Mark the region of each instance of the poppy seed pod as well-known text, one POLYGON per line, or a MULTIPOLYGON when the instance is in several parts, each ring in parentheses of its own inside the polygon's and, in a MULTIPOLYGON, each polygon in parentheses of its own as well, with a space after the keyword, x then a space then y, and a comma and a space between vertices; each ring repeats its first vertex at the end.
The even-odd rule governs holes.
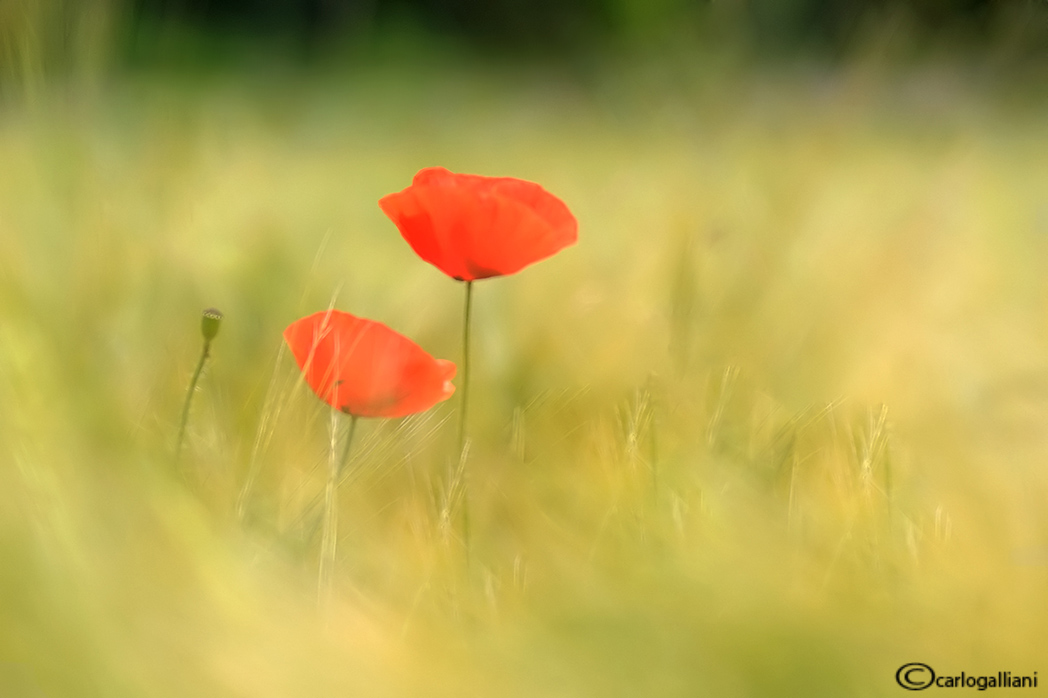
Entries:
POLYGON ((205 341, 209 342, 214 339, 219 330, 223 316, 222 312, 215 308, 209 308, 202 311, 201 330, 205 341))
POLYGON ((449 361, 435 359, 412 341, 381 323, 357 317, 341 311, 332 310, 319 312, 296 321, 286 328, 284 337, 307 383, 316 395, 336 409, 357 417, 400 417, 427 410, 451 396, 455 390, 451 382, 456 372, 455 364, 449 361))
POLYGON ((383 211, 394 223, 416 254, 456 280, 469 281, 514 273, 533 263, 549 257, 577 241, 577 221, 564 202, 534 182, 508 177, 491 177, 453 173, 440 166, 420 170, 406 189, 383 197, 378 203, 383 211))

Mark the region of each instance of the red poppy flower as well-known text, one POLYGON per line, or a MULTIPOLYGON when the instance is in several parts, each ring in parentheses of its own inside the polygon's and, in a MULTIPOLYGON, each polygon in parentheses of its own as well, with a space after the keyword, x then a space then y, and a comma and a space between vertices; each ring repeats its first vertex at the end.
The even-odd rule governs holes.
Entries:
POLYGON ((468 281, 514 273, 533 263, 548 257, 577 241, 577 221, 563 202, 536 183, 513 178, 457 174, 440 167, 419 170, 408 189, 381 198, 379 205, 419 256, 453 278, 468 281))
POLYGON ((434 358, 409 339, 380 323, 335 310, 316 313, 296 321, 285 329, 284 337, 309 385, 318 397, 337 409, 357 417, 400 417, 426 410, 451 396, 455 390, 450 381, 457 371, 453 362, 434 358))

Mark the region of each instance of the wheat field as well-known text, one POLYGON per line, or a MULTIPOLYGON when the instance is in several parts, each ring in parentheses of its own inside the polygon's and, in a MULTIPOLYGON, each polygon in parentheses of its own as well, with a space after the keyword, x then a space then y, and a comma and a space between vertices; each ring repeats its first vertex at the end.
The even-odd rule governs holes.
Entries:
POLYGON ((761 70, 712 57, 558 70, 436 61, 371 65, 305 74, 278 70, 190 75, 131 72, 83 89, 57 85, 5 104, 0 129, 0 695, 13 697, 360 696, 895 696, 897 668, 924 661, 941 673, 1033 674, 1048 650, 1048 470, 1048 129, 1044 101, 944 61, 905 69, 868 62, 761 70), (460 360, 462 287, 416 258, 376 203, 426 166, 535 180, 567 202, 580 221, 579 244, 516 275, 476 284, 469 454, 463 474, 452 466, 458 399, 402 421, 364 420, 340 498, 335 601, 317 610, 318 502, 328 460, 345 425, 303 385, 280 334, 296 318, 331 306, 380 321, 411 337, 436 357, 460 360), (200 311, 212 305, 226 315, 192 405, 182 460, 171 460, 182 401, 200 349, 200 311), (472 525, 468 557, 458 522, 466 478, 472 525))

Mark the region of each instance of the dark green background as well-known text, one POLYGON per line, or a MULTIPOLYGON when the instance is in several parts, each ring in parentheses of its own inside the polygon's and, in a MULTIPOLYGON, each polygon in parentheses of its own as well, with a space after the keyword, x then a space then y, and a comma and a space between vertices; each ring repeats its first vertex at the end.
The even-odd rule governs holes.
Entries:
POLYGON ((132 32, 160 23, 173 23, 205 30, 253 36, 287 35, 306 47, 356 40, 407 24, 432 34, 451 37, 486 50, 571 50, 601 42, 662 36, 667 32, 698 31, 706 40, 743 39, 759 50, 839 51, 871 31, 904 27, 908 34, 936 41, 944 37, 973 46, 1020 40, 1034 48, 1048 44, 1048 4, 1041 0, 134 0, 128 30, 132 32))

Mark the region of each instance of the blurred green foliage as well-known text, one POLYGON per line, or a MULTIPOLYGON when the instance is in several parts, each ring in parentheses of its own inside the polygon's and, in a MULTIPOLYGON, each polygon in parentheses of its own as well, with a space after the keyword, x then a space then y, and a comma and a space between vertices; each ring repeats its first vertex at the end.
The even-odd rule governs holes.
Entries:
POLYGON ((46 69, 55 69, 82 74, 92 73, 108 62, 119 39, 117 35, 124 17, 123 6, 119 0, 3 0, 0 4, 0 68, 5 76, 19 75, 24 78, 37 74, 46 69))
POLYGON ((1037 671, 1048 642, 1044 592, 1048 576, 1048 313, 1045 96, 1028 103, 979 84, 952 62, 896 72, 866 63, 780 74, 700 62, 606 65, 581 87, 555 71, 445 66, 436 61, 317 74, 133 75, 95 92, 43 91, 32 103, 5 106, 0 129, 0 695, 33 698, 548 696, 638 697, 896 696, 895 669, 920 659, 945 672, 1037 671), (302 383, 279 335, 292 319, 331 305, 388 323, 443 359, 459 355, 462 288, 416 258, 375 203, 429 165, 534 179, 565 199, 580 219, 580 244, 517 275, 477 285, 471 462, 472 566, 443 514, 456 400, 410 420, 361 423, 359 454, 341 491, 338 596, 328 616, 316 615, 316 502, 338 423, 302 383), (200 310, 213 304, 226 315, 193 407, 181 472, 169 463, 180 410, 200 344, 200 310))
POLYGON ((299 5, 137 4, 115 0, 0 0, 1 90, 0 166, 0 697, 572 696, 898 696, 894 669, 919 658, 946 672, 1037 671, 1048 643, 1044 591, 1048 578, 1048 313, 1045 98, 1038 82, 997 85, 1006 67, 1040 54, 1041 3, 629 2, 358 5, 352 10, 314 3, 308 23, 299 5), (461 289, 414 256, 375 204, 423 165, 535 179, 565 199, 581 220, 580 244, 522 274, 477 286, 472 478, 473 566, 444 516, 455 400, 413 419, 361 425, 359 454, 341 492, 338 600, 326 617, 316 615, 316 504, 338 422, 304 387, 279 338, 289 321, 330 304, 389 323, 443 359, 459 355, 461 289), (193 406, 182 471, 171 467, 172 441, 199 345, 200 310, 213 304, 227 314, 193 406), (910 48, 940 41, 951 58, 895 63, 874 49, 890 39, 910 48), (313 69, 312 60, 341 43, 382 59, 313 69), (529 61, 567 46, 594 52, 564 69, 529 61), (837 60, 781 67, 747 58, 794 51, 837 60), (180 69, 247 57, 251 68, 205 75, 180 69), (525 61, 478 60, 496 42, 525 61))
POLYGON ((136 0, 136 11, 143 16, 190 19, 200 22, 253 27, 280 27, 284 30, 311 33, 357 29, 408 12, 432 29, 453 32, 490 45, 507 40, 519 46, 537 42, 544 44, 589 40, 602 33, 624 36, 642 34, 655 28, 707 22, 715 15, 727 20, 736 30, 781 43, 841 43, 850 40, 864 23, 902 14, 923 32, 964 31, 986 38, 993 35, 996 23, 1017 13, 1029 13, 1044 5, 1034 0, 726 0, 530 0, 300 0, 136 0))
POLYGON ((549 0, 355 0, 1 0, 0 5, 0 75, 32 83, 47 74, 95 76, 107 66, 189 60, 199 66, 246 54, 297 60, 345 54, 367 55, 391 36, 407 35, 415 45, 436 39, 474 51, 544 59, 611 48, 676 45, 738 48, 756 57, 795 53, 841 58, 885 37, 907 47, 933 46, 967 50, 1006 47, 1011 60, 1042 59, 1048 46, 1048 4, 1040 0, 575 0, 568 2, 549 0))

